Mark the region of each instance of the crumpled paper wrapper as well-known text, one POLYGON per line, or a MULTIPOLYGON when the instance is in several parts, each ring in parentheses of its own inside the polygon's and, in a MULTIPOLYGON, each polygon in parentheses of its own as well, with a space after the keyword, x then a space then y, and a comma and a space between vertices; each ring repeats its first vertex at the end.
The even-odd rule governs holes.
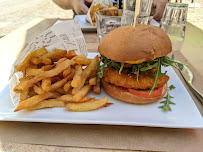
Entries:
MULTIPOLYGON (((106 7, 104 8, 108 8, 109 5, 113 6, 112 0, 94 0, 91 5, 92 7, 92 5, 96 5, 95 6, 99 3, 101 4, 99 5, 106 7)), ((89 10, 86 17, 86 21, 90 22, 94 27, 90 14, 91 6, 89 10)))
POLYGON ((45 47, 47 50, 49 52, 56 49, 63 49, 68 51, 71 50, 75 50, 76 54, 81 55, 79 54, 83 54, 87 55, 88 51, 87 50, 86 43, 82 32, 78 23, 78 21, 74 20, 69 20, 54 25, 46 30, 29 43, 30 44, 22 51, 12 67, 12 68, 9 79, 10 95, 12 100, 15 107, 17 107, 20 101, 20 94, 15 93, 13 90, 15 86, 19 83, 19 79, 23 77, 23 73, 21 72, 16 71, 15 67, 16 65, 20 65, 25 58, 29 53, 34 51, 40 48, 45 47))

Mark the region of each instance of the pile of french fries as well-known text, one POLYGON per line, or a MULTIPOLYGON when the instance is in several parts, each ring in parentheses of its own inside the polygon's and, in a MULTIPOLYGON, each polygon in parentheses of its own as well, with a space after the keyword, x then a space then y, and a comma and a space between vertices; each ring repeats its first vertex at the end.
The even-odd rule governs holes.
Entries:
POLYGON ((23 77, 19 79, 20 83, 15 86, 14 90, 16 93, 20 93, 20 102, 15 111, 24 110, 30 111, 44 108, 61 107, 65 107, 73 111, 88 111, 97 109, 111 105, 111 103, 107 103, 108 97, 98 100, 93 97, 85 97, 92 88, 94 92, 99 94, 101 92, 100 85, 96 80, 96 70, 99 60, 97 55, 94 59, 89 59, 84 55, 78 55, 71 49, 68 53, 66 50, 56 49, 50 52, 47 51, 46 48, 41 48, 29 54, 24 60, 21 65, 16 66, 17 71, 23 71, 23 77))
MULTIPOLYGON (((108 9, 107 8, 106 8, 99 3, 98 3, 95 5, 92 4, 90 8, 90 15, 93 25, 96 26, 95 13, 96 11, 104 9, 108 9)), ((109 9, 118 9, 117 5, 114 5, 112 8, 111 5, 109 5, 108 8, 109 9)), ((113 14, 110 16, 117 16, 112 12, 109 13, 113 14)))

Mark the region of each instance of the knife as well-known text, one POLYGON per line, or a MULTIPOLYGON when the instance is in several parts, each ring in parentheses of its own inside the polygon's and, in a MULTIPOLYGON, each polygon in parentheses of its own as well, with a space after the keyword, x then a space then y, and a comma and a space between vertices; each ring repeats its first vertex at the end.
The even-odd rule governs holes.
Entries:
POLYGON ((193 86, 192 82, 193 78, 193 74, 187 66, 179 64, 176 65, 179 67, 179 70, 181 74, 187 83, 192 89, 197 98, 203 103, 203 97, 201 93, 193 86))

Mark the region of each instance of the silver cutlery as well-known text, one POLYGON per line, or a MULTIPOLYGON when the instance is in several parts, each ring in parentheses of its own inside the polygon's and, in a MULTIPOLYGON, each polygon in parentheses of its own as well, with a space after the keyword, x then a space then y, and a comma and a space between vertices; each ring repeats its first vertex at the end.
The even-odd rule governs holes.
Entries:
POLYGON ((194 87, 192 83, 193 79, 193 74, 187 66, 178 64, 177 65, 179 68, 179 70, 181 74, 187 83, 192 89, 197 98, 203 103, 203 97, 201 93, 194 87))

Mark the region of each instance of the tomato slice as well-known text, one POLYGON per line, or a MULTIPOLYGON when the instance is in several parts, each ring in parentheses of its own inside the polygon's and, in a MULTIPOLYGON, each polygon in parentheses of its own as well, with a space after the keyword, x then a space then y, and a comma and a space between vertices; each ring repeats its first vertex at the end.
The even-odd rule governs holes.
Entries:
POLYGON ((129 93, 130 93, 137 96, 145 98, 154 98, 158 97, 162 94, 163 86, 159 88, 157 88, 150 94, 152 95, 149 95, 150 91, 151 90, 142 90, 128 89, 129 93))

